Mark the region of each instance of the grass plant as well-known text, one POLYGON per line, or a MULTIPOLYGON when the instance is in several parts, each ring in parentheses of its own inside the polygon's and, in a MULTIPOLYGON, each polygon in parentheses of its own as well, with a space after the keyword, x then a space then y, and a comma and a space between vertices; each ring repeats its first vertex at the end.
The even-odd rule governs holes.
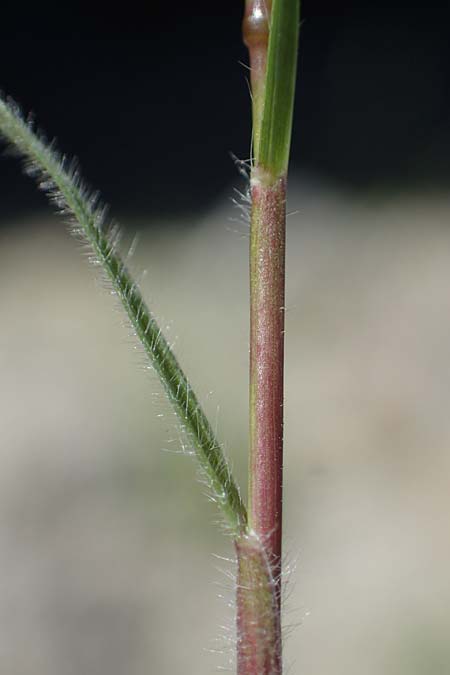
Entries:
POLYGON ((220 444, 182 368, 119 253, 119 229, 106 219, 106 210, 96 194, 86 187, 81 178, 77 164, 58 152, 35 127, 32 118, 25 118, 12 99, 0 98, 0 131, 12 152, 23 158, 26 172, 34 178, 61 214, 70 216, 72 233, 87 245, 92 261, 99 267, 122 304, 134 332, 162 383, 194 450, 212 498, 217 505, 227 530, 233 538, 237 555, 236 603, 237 607, 237 671, 239 675, 282 675, 281 606, 282 471, 283 461, 283 371, 286 190, 296 71, 299 16, 299 0, 246 0, 242 35, 249 50, 253 113, 253 156, 250 169, 251 225, 250 252, 250 389, 249 488, 248 508, 244 503, 220 444))

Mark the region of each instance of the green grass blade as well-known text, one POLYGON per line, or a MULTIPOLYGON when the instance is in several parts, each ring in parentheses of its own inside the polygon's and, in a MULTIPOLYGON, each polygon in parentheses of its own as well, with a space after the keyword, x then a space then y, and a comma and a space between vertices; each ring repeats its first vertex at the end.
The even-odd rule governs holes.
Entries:
POLYGON ((260 141, 255 162, 272 175, 276 177, 287 173, 290 147, 294 101, 297 61, 300 4, 299 0, 273 0, 272 6, 269 39, 264 106, 262 119, 260 141))
POLYGON ((60 155, 41 136, 34 132, 31 122, 24 120, 14 103, 0 99, 0 133, 10 144, 13 150, 25 159, 28 172, 37 178, 40 186, 60 209, 71 214, 74 219, 74 234, 83 236, 121 301, 136 334, 141 342, 152 365, 158 373, 173 406, 196 451, 197 457, 211 493, 211 499, 217 503, 227 525, 233 534, 238 534, 244 529, 247 517, 245 508, 220 445, 186 377, 155 319, 147 307, 139 289, 119 255, 114 228, 108 228, 105 222, 105 210, 96 197, 83 186, 76 166, 60 155))

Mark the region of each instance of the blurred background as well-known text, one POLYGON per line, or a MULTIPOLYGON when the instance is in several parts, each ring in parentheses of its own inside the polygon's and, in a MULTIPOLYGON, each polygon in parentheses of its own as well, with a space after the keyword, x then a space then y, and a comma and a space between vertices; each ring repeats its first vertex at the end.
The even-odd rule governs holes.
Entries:
MULTIPOLYGON (((449 6, 359 2, 303 1, 297 108, 295 113, 288 224, 285 529, 288 578, 286 661, 291 673, 319 675, 441 675, 450 672, 450 498, 450 77, 449 6)), ((232 545, 214 526, 216 514, 196 480, 195 462, 183 455, 176 423, 154 374, 149 373, 118 307, 67 231, 14 159, 0 158, 0 174, 0 671, 14 675, 210 674, 229 664, 233 565, 215 556, 233 557, 232 545)), ((182 1, 103 6, 94 2, 52 10, 44 5, 5 8, 0 39, 1 89, 30 111, 64 152, 78 156, 88 182, 100 191, 125 229, 125 247, 140 233, 132 268, 149 270, 142 287, 217 427, 241 483, 245 485, 248 345, 247 253, 248 229, 232 199, 245 187, 229 155, 249 155, 250 107, 240 30, 242 2, 218 6, 199 0, 193 10, 182 1)))

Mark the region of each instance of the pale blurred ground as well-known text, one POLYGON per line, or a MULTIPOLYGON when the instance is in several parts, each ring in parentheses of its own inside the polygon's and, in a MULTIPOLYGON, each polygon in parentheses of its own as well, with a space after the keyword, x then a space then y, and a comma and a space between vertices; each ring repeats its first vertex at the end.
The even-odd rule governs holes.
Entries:
MULTIPOLYGON (((284 649, 293 675, 442 675, 450 671, 450 194, 357 200, 305 179, 291 182, 291 211, 288 234, 285 530, 288 559, 292 566, 287 622, 295 625, 284 649)), ((215 583, 228 584, 212 554, 232 555, 231 544, 214 529, 215 511, 202 495, 192 459, 161 450, 178 447, 176 425, 154 376, 147 373, 111 296, 99 289, 96 270, 89 268, 57 217, 42 221, 12 222, 0 232, 0 672, 9 675, 177 675, 214 673, 228 658, 208 651, 225 635, 219 625, 231 620, 215 583)), ((244 227, 228 221, 237 214, 227 202, 182 228, 176 221, 142 237, 134 262, 149 269, 144 290, 157 314, 173 321, 169 335, 179 336, 175 348, 212 416, 218 415, 219 431, 241 479, 245 469, 247 349, 247 242, 244 227)))

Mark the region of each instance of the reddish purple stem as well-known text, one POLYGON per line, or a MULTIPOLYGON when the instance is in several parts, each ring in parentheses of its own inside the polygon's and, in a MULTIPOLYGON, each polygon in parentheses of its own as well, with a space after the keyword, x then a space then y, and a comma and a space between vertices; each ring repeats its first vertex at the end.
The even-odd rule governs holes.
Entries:
POLYGON ((253 137, 255 160, 251 175, 250 310, 250 428, 248 533, 236 541, 238 565, 237 614, 238 643, 237 648, 238 675, 282 675, 281 618, 280 590, 281 586, 282 520, 284 325, 285 265, 286 176, 275 176, 258 165, 258 153, 265 92, 265 82, 270 21, 271 2, 267 0, 246 0, 243 28, 244 41, 249 49, 253 106, 253 137))
POLYGON ((249 525, 264 545, 276 579, 279 579, 281 559, 283 439, 283 390, 284 334, 285 256, 285 211, 286 179, 280 178, 275 183, 266 185, 258 180, 253 180, 252 191, 252 221, 250 267, 251 299, 250 354, 250 414, 249 525))

